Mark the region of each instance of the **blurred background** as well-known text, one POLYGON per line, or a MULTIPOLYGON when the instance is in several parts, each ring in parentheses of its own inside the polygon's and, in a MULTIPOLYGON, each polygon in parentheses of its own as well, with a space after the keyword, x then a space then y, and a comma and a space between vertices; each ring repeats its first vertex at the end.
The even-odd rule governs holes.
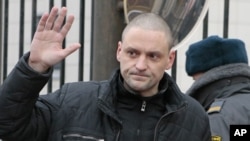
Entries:
POLYGON ((36 28, 37 23, 44 12, 48 12, 54 6, 60 7, 65 6, 68 8, 68 14, 75 14, 75 21, 64 42, 65 47, 71 43, 78 42, 82 43, 82 48, 55 66, 53 76, 41 93, 44 94, 55 90, 59 88, 65 83, 76 81, 101 80, 108 78, 115 67, 120 67, 116 60, 116 53, 117 43, 120 39, 122 30, 129 21, 137 14, 143 11, 150 11, 161 14, 170 22, 169 25, 176 33, 175 37, 176 41, 177 57, 175 64, 172 69, 167 71, 176 81, 184 93, 193 82, 192 78, 187 76, 185 69, 185 53, 189 45, 194 42, 198 41, 211 35, 217 35, 227 38, 237 38, 242 39, 245 43, 249 55, 250 51, 249 49, 250 41, 249 35, 250 31, 250 18, 247 18, 250 11, 250 1, 246 0, 167 0, 73 0, 44 0, 40 1, 34 0, 0 0, 0 21, 1 25, 0 30, 0 82, 1 84, 22 55, 28 52, 31 40, 36 28))

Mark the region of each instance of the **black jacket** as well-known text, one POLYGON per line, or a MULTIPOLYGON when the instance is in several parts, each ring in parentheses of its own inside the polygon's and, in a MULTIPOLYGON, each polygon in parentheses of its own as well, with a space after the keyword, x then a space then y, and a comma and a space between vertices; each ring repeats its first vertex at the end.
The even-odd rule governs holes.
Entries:
MULTIPOLYGON (((27 64, 25 58, 22 58, 10 74, 2 85, 0 89, 0 138, 17 141, 21 140, 30 141, 73 141, 71 140, 119 141, 119 137, 122 126, 122 122, 116 113, 114 103, 116 99, 118 71, 108 81, 94 82, 79 82, 66 84, 59 90, 51 94, 39 96, 39 92, 47 82, 51 73, 41 74, 34 72, 27 64)), ((163 79, 168 80, 169 86, 165 94, 168 96, 166 108, 166 112, 159 120, 155 128, 154 141, 209 141, 210 137, 209 124, 207 115, 201 106, 193 99, 181 93, 172 79, 167 74, 163 79)))
POLYGON ((231 64, 218 67, 210 70, 205 73, 197 80, 194 83, 191 87, 186 94, 191 96, 200 102, 207 112, 209 116, 210 121, 210 125, 213 138, 219 140, 219 137, 223 141, 229 141, 230 135, 230 125, 236 124, 250 124, 250 101, 250 68, 247 64, 239 63, 234 63, 236 64, 231 64))

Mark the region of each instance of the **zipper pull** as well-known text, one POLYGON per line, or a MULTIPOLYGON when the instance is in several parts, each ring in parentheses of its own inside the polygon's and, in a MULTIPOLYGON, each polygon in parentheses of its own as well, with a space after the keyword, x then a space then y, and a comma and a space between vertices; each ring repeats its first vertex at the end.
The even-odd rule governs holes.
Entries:
POLYGON ((145 99, 142 103, 141 110, 143 112, 145 112, 146 108, 146 102, 145 99))

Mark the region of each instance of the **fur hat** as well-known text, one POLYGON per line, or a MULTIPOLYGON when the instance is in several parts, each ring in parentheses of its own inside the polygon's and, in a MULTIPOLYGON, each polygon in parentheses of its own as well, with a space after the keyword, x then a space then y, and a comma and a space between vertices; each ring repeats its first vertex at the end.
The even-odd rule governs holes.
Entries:
POLYGON ((228 64, 235 63, 244 63, 248 64, 248 60, 247 53, 246 51, 244 42, 238 39, 229 39, 223 38, 216 36, 210 36, 210 37, 192 44, 189 47, 189 48, 186 53, 186 71, 189 76, 191 76, 196 73, 200 72, 204 72, 213 68, 216 67, 228 64))

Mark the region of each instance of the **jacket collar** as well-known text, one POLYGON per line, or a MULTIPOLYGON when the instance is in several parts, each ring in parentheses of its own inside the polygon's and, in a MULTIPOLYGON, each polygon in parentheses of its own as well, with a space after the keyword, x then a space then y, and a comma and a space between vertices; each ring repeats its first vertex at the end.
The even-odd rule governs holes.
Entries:
MULTIPOLYGON (((105 88, 101 88, 98 101, 99 107, 101 109, 105 112, 107 113, 107 112, 113 116, 115 115, 115 103, 117 96, 117 92, 119 79, 120 73, 120 69, 116 69, 104 87, 107 87, 105 88)), ((165 73, 161 81, 160 86, 161 87, 159 93, 165 94, 166 96, 166 106, 167 112, 174 111, 175 111, 184 105, 186 102, 183 97, 183 93, 182 93, 177 85, 173 79, 166 73, 165 73)))
POLYGON ((208 84, 215 81, 225 78, 227 78, 235 76, 245 76, 250 78, 250 68, 247 64, 241 63, 234 63, 236 64, 231 64, 218 67, 212 69, 206 72, 197 80, 193 83, 191 87, 187 90, 186 94, 191 95, 199 89, 208 84))
POLYGON ((196 80, 188 90, 186 94, 189 95, 199 101, 206 110, 215 98, 222 98, 227 97, 234 94, 244 88, 245 90, 250 88, 248 87, 249 83, 246 83, 246 85, 238 84, 241 82, 249 82, 250 80, 250 69, 248 65, 243 63, 234 63, 236 64, 231 64, 218 67, 215 68, 210 70, 205 73, 197 80, 196 80), (225 87, 229 85, 231 86, 229 87, 225 87), (234 85, 236 87, 234 87, 230 85, 234 85))

